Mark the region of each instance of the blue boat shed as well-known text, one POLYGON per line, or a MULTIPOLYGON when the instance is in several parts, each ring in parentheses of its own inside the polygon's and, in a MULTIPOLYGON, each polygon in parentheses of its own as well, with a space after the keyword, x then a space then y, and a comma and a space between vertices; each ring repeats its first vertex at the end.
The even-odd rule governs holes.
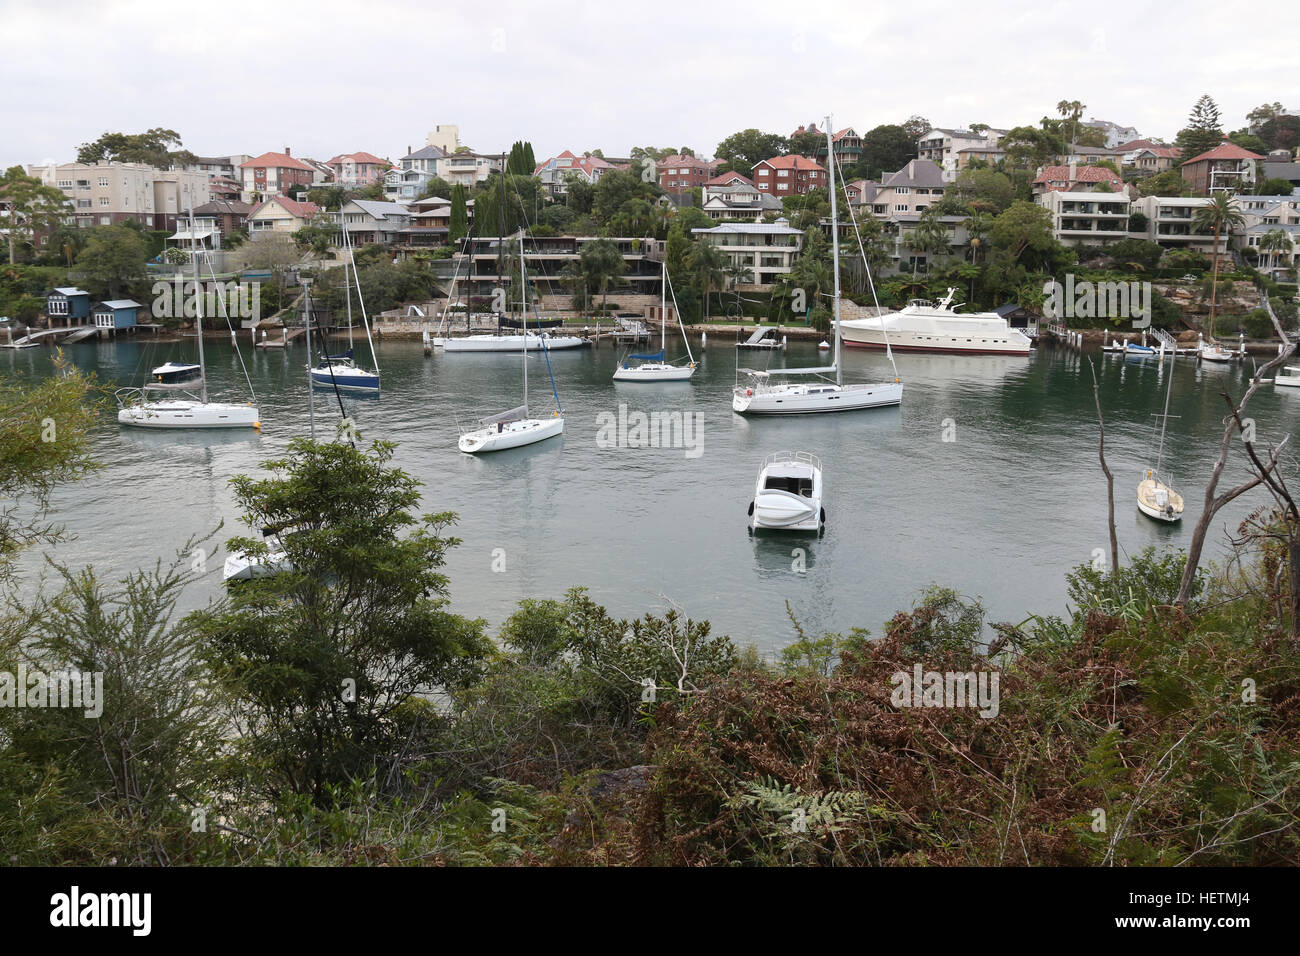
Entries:
POLYGON ((105 300, 94 306, 92 313, 93 323, 97 328, 115 330, 136 327, 138 311, 143 307, 140 303, 127 299, 120 300, 105 300))
POLYGON ((73 324, 73 320, 84 320, 90 317, 91 309, 91 298, 90 293, 75 287, 63 287, 54 289, 46 295, 46 315, 51 319, 63 319, 66 324, 73 324))

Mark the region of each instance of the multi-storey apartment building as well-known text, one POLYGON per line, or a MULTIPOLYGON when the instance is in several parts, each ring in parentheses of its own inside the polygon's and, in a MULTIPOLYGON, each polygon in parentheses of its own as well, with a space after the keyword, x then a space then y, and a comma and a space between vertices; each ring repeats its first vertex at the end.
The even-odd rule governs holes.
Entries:
POLYGON ((656 162, 656 175, 659 186, 669 192, 680 193, 692 188, 702 188, 713 175, 718 165, 718 161, 708 161, 692 156, 680 154, 673 154, 656 162))
POLYGON ((299 186, 311 187, 314 183, 317 171, 311 165, 291 155, 289 147, 285 147, 283 152, 267 152, 240 165, 244 192, 247 196, 262 199, 276 195, 287 195, 292 188, 299 186))
POLYGON ((693 235, 716 246, 727 256, 732 266, 747 269, 751 280, 740 285, 770 286, 784 274, 789 273, 802 247, 804 237, 802 232, 790 227, 788 220, 780 218, 771 223, 729 223, 710 228, 692 228, 693 235))
POLYGON ((1210 195, 1215 192, 1235 193, 1249 188, 1256 182, 1257 164, 1264 162, 1265 157, 1226 141, 1216 147, 1184 161, 1180 168, 1181 176, 1199 195, 1210 195))
POLYGON ((941 168, 944 182, 952 182, 957 176, 961 151, 969 148, 994 149, 1008 130, 990 129, 978 133, 969 130, 945 128, 932 128, 917 139, 918 158, 932 161, 941 168))
POLYGON ((587 155, 579 157, 568 149, 557 156, 549 158, 538 165, 534 174, 550 192, 554 197, 566 194, 569 177, 576 175, 586 182, 594 184, 606 173, 615 168, 611 163, 597 156, 587 155))
POLYGON ((465 151, 458 153, 452 153, 436 160, 436 175, 453 185, 460 184, 468 187, 486 181, 493 172, 500 172, 502 168, 502 157, 498 155, 489 155, 465 151))
MULTIPOLYGON (((1169 249, 1191 249, 1210 255, 1214 250, 1214 238, 1212 234, 1200 232, 1193 225, 1196 212, 1210 203, 1209 198, 1159 197, 1152 196, 1135 199, 1130 203, 1130 213, 1142 212, 1148 222, 1143 232, 1129 232, 1132 237, 1156 242, 1169 249)), ((1219 248, 1221 254, 1227 247, 1226 240, 1221 237, 1219 248)))
POLYGON ((1128 237, 1128 219, 1130 211, 1130 199, 1125 192, 1097 192, 1076 189, 1072 191, 1048 191, 1038 196, 1037 201, 1051 213, 1054 237, 1064 245, 1105 245, 1128 237))
POLYGON ((788 195, 806 195, 811 189, 828 186, 827 170, 813 159, 797 155, 787 155, 760 161, 754 165, 752 178, 757 190, 781 198, 788 195))
POLYGON ((437 175, 437 161, 446 157, 447 153, 437 146, 427 146, 415 151, 411 151, 408 145, 408 154, 400 159, 399 163, 402 169, 406 170, 422 172, 431 177, 437 175))
POLYGON ((60 189, 69 201, 69 220, 81 227, 116 224, 131 219, 156 230, 174 230, 178 216, 211 200, 207 173, 182 169, 164 170, 138 163, 100 162, 93 164, 71 163, 28 167, 29 174, 38 177, 47 185, 60 189))

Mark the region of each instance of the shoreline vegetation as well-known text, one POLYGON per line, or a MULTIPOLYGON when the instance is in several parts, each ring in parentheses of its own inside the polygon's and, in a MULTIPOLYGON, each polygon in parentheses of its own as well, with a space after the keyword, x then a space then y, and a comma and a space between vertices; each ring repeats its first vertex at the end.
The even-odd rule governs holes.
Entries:
MULTIPOLYGON (((130 574, 56 567, 57 591, 21 595, 12 580, 12 555, 53 538, 43 492, 92 468, 87 436, 96 384, 65 365, 35 393, 0 383, 0 491, 33 507, 4 515, 0 575, 9 600, 0 624, 0 672, 102 674, 101 714, 48 706, 0 706, 0 842, 15 865, 1296 865, 1300 859, 1300 623, 1297 619, 1297 517, 1286 496, 1261 504, 1236 530, 1234 551, 1221 566, 1188 568, 1185 552, 1147 550, 1123 563, 1099 561, 1068 573, 1069 615, 990 622, 977 601, 936 585, 873 633, 808 634, 791 615, 791 643, 772 661, 674 610, 629 621, 613 619, 578 586, 561 597, 526 599, 497 632, 453 612, 453 583, 442 573, 455 515, 421 513, 421 484, 392 465, 393 445, 295 441, 260 473, 230 482, 249 531, 225 545, 265 559, 270 549, 255 529, 277 527, 286 556, 277 573, 242 583, 208 607, 178 618, 175 599, 206 566, 213 537, 178 544, 175 559, 130 574), (965 674, 972 697, 950 698, 965 674), (36 437, 51 416, 56 435, 36 437)), ((1277 468, 1261 466, 1266 485, 1285 484, 1277 468)))

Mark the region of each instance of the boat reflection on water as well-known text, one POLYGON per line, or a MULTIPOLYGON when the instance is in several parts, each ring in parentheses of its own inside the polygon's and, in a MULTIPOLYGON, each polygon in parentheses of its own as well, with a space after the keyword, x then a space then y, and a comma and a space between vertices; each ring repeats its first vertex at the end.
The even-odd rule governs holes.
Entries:
POLYGON ((754 558, 754 567, 761 577, 768 579, 788 578, 792 575, 804 575, 815 569, 818 545, 823 538, 816 532, 771 531, 759 528, 751 533, 754 558))

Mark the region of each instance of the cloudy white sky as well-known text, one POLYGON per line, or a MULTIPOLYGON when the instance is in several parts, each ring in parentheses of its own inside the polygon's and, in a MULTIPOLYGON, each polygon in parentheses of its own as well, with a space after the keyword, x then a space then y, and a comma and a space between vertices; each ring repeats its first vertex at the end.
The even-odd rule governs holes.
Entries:
POLYGON ((632 145, 689 146, 706 155, 729 133, 748 127, 785 134, 830 112, 836 125, 865 130, 918 113, 942 127, 981 122, 1007 127, 1037 121, 1061 99, 1081 99, 1089 115, 1135 126, 1145 135, 1172 137, 1201 93, 1216 97, 1229 130, 1241 127, 1248 109, 1269 100, 1300 109, 1300 79, 1295 71, 1300 5, 1283 1, 1249 23, 1242 5, 1222 2, 936 2, 873 4, 824 0, 751 0, 705 4, 602 0, 408 2, 404 0, 167 2, 151 0, 0 0, 0 166, 73 158, 77 145, 110 130, 131 133, 159 125, 180 131, 186 147, 201 155, 254 154, 290 146, 295 154, 323 158, 364 149, 396 160, 438 123, 458 123, 464 144, 494 152, 521 138, 532 140, 539 159, 566 148, 626 156, 632 145))

